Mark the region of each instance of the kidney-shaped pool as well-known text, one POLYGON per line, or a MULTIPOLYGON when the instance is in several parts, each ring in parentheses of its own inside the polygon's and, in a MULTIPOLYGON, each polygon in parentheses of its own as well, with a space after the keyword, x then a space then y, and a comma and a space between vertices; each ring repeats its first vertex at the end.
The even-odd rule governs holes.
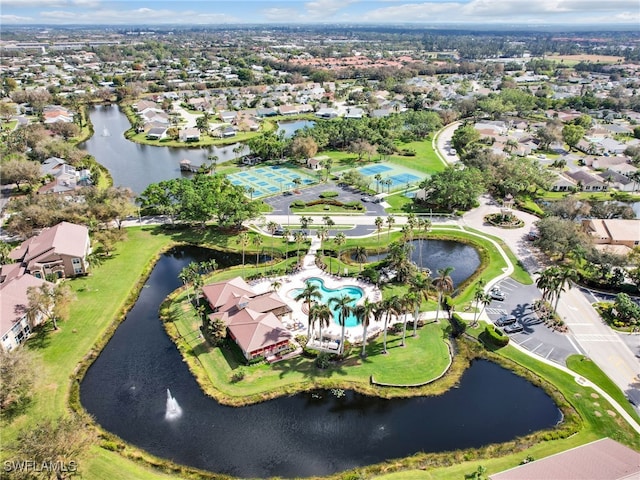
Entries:
POLYGON ((509 371, 488 361, 475 361, 462 377, 459 386, 440 396, 386 400, 347 391, 343 397, 325 391, 300 394, 239 408, 224 406, 202 393, 173 343, 166 334, 158 317, 158 308, 165 296, 180 285, 177 275, 189 262, 211 258, 212 251, 182 247, 161 256, 133 308, 88 372, 81 383, 81 401, 88 412, 107 430, 155 455, 183 464, 211 471, 244 477, 282 476, 287 477, 322 475, 422 452, 434 452, 473 447, 504 441, 555 425, 561 419, 561 412, 545 392, 509 371))

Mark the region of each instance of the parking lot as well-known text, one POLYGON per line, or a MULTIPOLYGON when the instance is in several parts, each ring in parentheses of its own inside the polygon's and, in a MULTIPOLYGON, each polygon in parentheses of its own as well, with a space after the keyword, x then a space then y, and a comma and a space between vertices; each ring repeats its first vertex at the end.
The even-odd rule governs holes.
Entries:
POLYGON ((503 315, 514 315, 523 327, 523 332, 509 334, 512 341, 535 354, 563 365, 568 356, 577 353, 582 353, 572 340, 570 334, 556 332, 547 327, 537 316, 532 307, 533 301, 540 297, 540 293, 535 285, 523 285, 508 277, 496 284, 505 295, 504 301, 494 300, 485 308, 490 318, 494 322, 503 315))

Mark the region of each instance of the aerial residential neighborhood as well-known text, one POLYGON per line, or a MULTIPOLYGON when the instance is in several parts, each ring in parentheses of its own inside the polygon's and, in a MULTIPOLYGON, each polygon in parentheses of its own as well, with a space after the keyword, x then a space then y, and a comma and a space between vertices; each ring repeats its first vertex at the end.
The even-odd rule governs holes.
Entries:
POLYGON ((165 9, 144 0, 115 5, 99 2, 10 2, 3 8, 0 71, 1 196, 0 269, 1 456, 7 478, 321 478, 344 479, 441 478, 509 479, 530 478, 634 478, 640 474, 640 37, 636 4, 585 2, 590 8, 532 6, 530 15, 499 0, 492 9, 475 1, 405 5, 364 2, 264 2, 254 9, 244 3, 166 2, 165 9))

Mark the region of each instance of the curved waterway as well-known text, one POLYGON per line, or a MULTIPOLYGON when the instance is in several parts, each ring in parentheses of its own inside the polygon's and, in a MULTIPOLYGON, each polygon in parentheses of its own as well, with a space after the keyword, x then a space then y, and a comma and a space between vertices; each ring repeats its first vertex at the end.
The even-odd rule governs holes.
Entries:
MULTIPOLYGON (((404 457, 420 451, 436 452, 506 441, 534 431, 554 426, 561 418, 560 411, 544 391, 496 364, 477 360, 464 374, 458 387, 440 396, 386 400, 348 392, 342 398, 325 391, 295 395, 241 408, 223 406, 203 394, 159 320, 158 309, 165 296, 179 286, 178 272, 190 262, 212 258, 212 251, 181 247, 161 256, 133 308, 88 372, 81 384, 81 401, 88 412, 107 430, 155 455, 197 468, 244 477, 282 476, 287 477, 324 475, 393 458, 404 457), (181 410, 179 417, 167 420, 168 397, 181 410)), ((218 253, 214 256, 222 267, 232 261, 226 254, 218 253)))
MULTIPOLYGON (((100 105, 90 109, 90 118, 94 128, 94 135, 79 147, 86 150, 90 154, 111 173, 115 186, 130 187, 135 193, 140 194, 150 184, 191 174, 180 172, 180 160, 189 159, 192 165, 197 167, 207 162, 210 155, 217 155, 219 163, 234 159, 237 155, 233 150, 238 144, 221 147, 199 148, 181 148, 152 146, 135 143, 126 139, 123 134, 131 127, 126 116, 117 105, 100 105)), ((240 155, 249 154, 249 148, 245 146, 240 155)))

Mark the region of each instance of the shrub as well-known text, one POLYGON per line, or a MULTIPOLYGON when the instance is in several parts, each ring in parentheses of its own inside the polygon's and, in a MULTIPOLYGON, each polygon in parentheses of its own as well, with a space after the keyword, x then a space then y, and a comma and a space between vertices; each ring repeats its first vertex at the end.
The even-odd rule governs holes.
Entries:
POLYGON ((340 195, 339 194, 337 191, 326 191, 319 194, 320 198, 334 198, 340 195))
POLYGON ((104 449, 115 452, 124 450, 124 445, 118 443, 114 441, 109 440, 105 440, 99 445, 104 449))
POLYGON ((352 201, 344 204, 344 207, 347 208, 357 210, 362 210, 363 208, 363 206, 361 202, 359 201, 352 201))
POLYGON ((306 204, 304 201, 300 200, 295 200, 295 201, 291 203, 291 207, 294 208, 303 208, 307 205, 306 204))
POLYGON ((242 380, 243 380, 246 375, 246 369, 242 366, 240 366, 232 372, 231 379, 232 382, 238 382, 242 380))
POLYGON ((319 199, 317 200, 313 200, 309 202, 306 203, 306 206, 312 206, 321 204, 338 206, 341 207, 345 204, 337 200, 329 199, 319 199))
POLYGON ((467 324, 457 313, 453 313, 451 317, 452 337, 457 338, 465 332, 467 328, 467 324))
POLYGON ((399 151, 399 154, 402 156, 416 156, 416 151, 413 149, 404 148, 399 151))
POLYGON ((331 354, 325 352, 321 352, 317 357, 315 361, 315 363, 316 367, 320 369, 324 369, 328 368, 330 364, 331 354))
POLYGON ((494 325, 487 325, 485 328, 486 338, 490 341, 495 345, 499 347, 506 346, 509 342, 509 337, 501 331, 496 329, 494 325))

